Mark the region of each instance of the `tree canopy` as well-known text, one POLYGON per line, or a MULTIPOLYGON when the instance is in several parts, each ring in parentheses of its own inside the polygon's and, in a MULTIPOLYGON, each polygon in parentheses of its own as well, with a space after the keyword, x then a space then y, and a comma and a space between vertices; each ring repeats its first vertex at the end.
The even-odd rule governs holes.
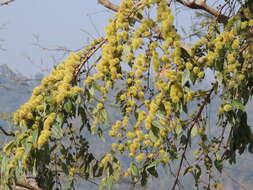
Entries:
POLYGON ((188 175, 192 176, 196 189, 223 189, 214 172, 222 172, 224 162, 236 163, 237 156, 246 152, 253 153, 253 135, 247 120, 251 115, 244 110, 253 93, 253 2, 236 0, 218 1, 221 5, 216 9, 205 1, 188 0, 134 0, 122 0, 119 6, 105 0, 98 0, 99 3, 114 11, 115 15, 108 21, 104 37, 95 40, 83 50, 70 54, 68 58, 54 68, 33 91, 30 99, 13 114, 13 125, 17 126, 8 143, 1 148, 1 189, 12 189, 15 185, 31 189, 74 189, 78 180, 86 180, 97 185, 101 189, 112 189, 114 185, 127 180, 131 189, 147 186, 150 177, 160 177, 159 167, 173 167, 169 190, 184 189, 181 179, 188 175), (171 4, 180 4, 181 6, 202 11, 199 17, 205 16, 202 33, 189 44, 185 43, 184 37, 174 23, 176 15, 171 4), (214 101, 219 102, 216 114, 209 118, 207 110, 214 101), (96 138, 97 143, 109 145, 98 152, 90 144, 91 138, 96 138), (28 175, 36 178, 37 186, 26 183, 28 175))

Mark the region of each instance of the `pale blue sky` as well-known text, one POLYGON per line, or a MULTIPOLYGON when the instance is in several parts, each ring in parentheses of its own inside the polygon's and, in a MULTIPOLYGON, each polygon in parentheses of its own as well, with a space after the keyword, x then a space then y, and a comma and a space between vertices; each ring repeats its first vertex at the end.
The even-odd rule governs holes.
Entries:
MULTIPOLYGON (((32 44, 37 40, 32 36, 36 35, 39 36, 41 45, 45 47, 52 48, 59 46, 63 46, 75 50, 83 46, 87 45, 87 41, 90 36, 81 30, 89 32, 92 36, 99 37, 94 26, 95 25, 101 36, 108 19, 112 16, 112 12, 107 11, 104 7, 98 4, 96 0, 17 0, 8 5, 0 7, 0 24, 6 24, 5 28, 0 31, 0 38, 5 41, 0 43, 7 51, 0 51, 0 64, 6 64, 16 71, 20 72, 26 75, 31 75, 42 70, 52 68, 52 65, 56 63, 50 57, 55 56, 59 60, 63 59, 62 53, 51 51, 43 51, 32 44), (34 63, 32 63, 26 58, 28 57, 34 63), (87 14, 92 14, 90 18, 87 14)), ((190 24, 190 15, 188 11, 186 15, 180 16, 180 22, 185 25, 190 24)), ((112 0, 111 2, 119 4, 120 0, 112 0)))
POLYGON ((88 15, 86 14, 92 14, 91 19, 101 35, 103 34, 103 29, 108 19, 112 14, 108 12, 105 12, 105 8, 98 4, 96 0, 17 0, 7 6, 0 7, 0 25, 6 24, 5 28, 0 31, 0 38, 5 41, 0 44, 8 51, 0 51, 0 64, 6 64, 17 71, 29 75, 42 69, 48 69, 53 65, 53 61, 50 57, 53 55, 60 59, 62 54, 44 51, 37 47, 32 45, 35 41, 34 35, 38 35, 40 38, 40 43, 46 47, 53 48, 56 46, 64 46, 71 49, 77 49, 87 44, 87 40, 90 36, 81 30, 85 30, 97 38, 98 35, 88 15), (26 56, 30 57, 34 63, 34 65, 25 58, 26 56), (39 64, 43 61, 43 65, 39 64))

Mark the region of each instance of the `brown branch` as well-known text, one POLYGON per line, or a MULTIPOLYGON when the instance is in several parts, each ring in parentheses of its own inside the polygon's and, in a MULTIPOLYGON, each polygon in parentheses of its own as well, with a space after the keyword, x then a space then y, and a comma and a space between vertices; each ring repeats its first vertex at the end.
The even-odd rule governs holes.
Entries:
POLYGON ((119 9, 120 8, 116 5, 107 0, 98 0, 98 3, 111 10, 115 12, 117 12, 119 9))
POLYGON ((15 136, 15 134, 11 132, 7 132, 2 126, 0 126, 0 130, 4 135, 9 136, 15 136))
POLYGON ((28 190, 44 190, 40 188, 36 185, 38 184, 31 184, 28 182, 17 182, 14 188, 14 189, 15 190, 15 189, 18 190, 20 186, 22 189, 25 188, 28 190))
POLYGON ((194 118, 193 116, 192 122, 193 122, 188 132, 188 133, 185 146, 184 147, 184 148, 180 162, 176 177, 176 178, 173 185, 172 190, 175 190, 176 186, 178 183, 180 172, 182 168, 184 159, 185 159, 185 155, 190 141, 191 136, 191 132, 193 128, 198 121, 199 117, 201 116, 202 112, 207 104, 209 103, 211 95, 214 90, 214 86, 209 92, 204 100, 197 113, 195 116, 194 118))
POLYGON ((84 56, 82 61, 80 65, 75 74, 76 77, 80 72, 84 64, 89 60, 91 56, 95 54, 107 41, 107 39, 103 39, 103 40, 90 49, 90 51, 84 56))
POLYGON ((229 17, 223 14, 219 11, 207 5, 205 1, 204 0, 197 2, 195 1, 197 0, 175 0, 178 2, 185 6, 186 6, 192 9, 196 9, 203 10, 207 12, 216 17, 218 22, 221 23, 222 23, 226 22, 229 18, 229 17))
POLYGON ((7 5, 12 2, 16 0, 6 0, 2 2, 0 2, 0 6, 7 5))
MULTIPOLYGON (((116 12, 119 11, 119 6, 116 5, 112 3, 108 0, 98 0, 98 4, 99 3, 105 7, 116 12)), ((182 42, 181 43, 181 47, 188 51, 192 48, 189 45, 182 42)), ((161 32, 159 28, 157 27, 153 27, 152 30, 160 36, 161 34, 161 32)), ((136 17, 132 17, 138 22, 141 22, 142 20, 136 17)), ((142 5, 142 1, 141 1, 136 4, 137 7, 142 5)))

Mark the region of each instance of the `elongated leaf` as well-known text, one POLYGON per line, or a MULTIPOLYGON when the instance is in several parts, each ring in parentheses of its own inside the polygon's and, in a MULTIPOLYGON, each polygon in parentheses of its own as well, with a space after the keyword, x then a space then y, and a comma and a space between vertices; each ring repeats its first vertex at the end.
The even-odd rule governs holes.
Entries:
POLYGON ((234 108, 239 109, 243 111, 245 110, 245 106, 240 102, 236 100, 232 100, 231 104, 234 108))
POLYGON ((52 137, 56 138, 57 139, 61 139, 63 136, 63 132, 61 126, 57 123, 53 125, 51 130, 52 132, 52 137))

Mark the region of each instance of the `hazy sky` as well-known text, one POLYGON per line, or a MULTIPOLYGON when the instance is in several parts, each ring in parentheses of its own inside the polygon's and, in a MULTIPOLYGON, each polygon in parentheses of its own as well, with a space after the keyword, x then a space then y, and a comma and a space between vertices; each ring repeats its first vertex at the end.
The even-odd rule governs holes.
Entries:
MULTIPOLYGON (((57 46, 61 46, 75 50, 86 45, 90 36, 87 32, 96 37, 103 34, 103 30, 107 22, 108 18, 112 16, 112 12, 108 11, 102 6, 97 3, 97 0, 17 0, 8 5, 0 7, 0 26, 3 24, 4 28, 0 30, 0 39, 5 41, 0 41, 0 45, 7 50, 5 51, 0 51, 0 64, 6 64, 16 71, 20 72, 26 75, 31 75, 37 72, 52 68, 52 65, 57 63, 53 61, 52 56, 53 56, 58 60, 62 60, 63 52, 48 51, 44 51, 32 44, 36 42, 35 36, 39 37, 40 43, 43 46, 49 48, 56 48, 57 46)), ((190 16, 188 11, 186 15, 180 16, 180 24, 188 24, 190 16)), ((120 0, 112 0, 111 2, 119 4, 120 0)))
POLYGON ((13 69, 27 75, 46 69, 51 68, 54 62, 51 57, 54 55, 57 59, 61 59, 62 53, 58 53, 51 51, 42 51, 39 47, 32 45, 36 40, 35 36, 39 36, 40 42, 41 45, 49 48, 54 48, 58 46, 63 46, 75 50, 87 44, 87 41, 90 36, 81 30, 89 32, 93 37, 98 37, 97 29, 102 36, 103 30, 107 20, 112 14, 94 0, 16 0, 15 2, 11 3, 7 6, 0 7, 0 26, 4 24, 4 28, 0 30, 0 39, 5 41, 0 41, 0 45, 7 50, 5 51, 0 51, 0 64, 7 64, 13 69))

